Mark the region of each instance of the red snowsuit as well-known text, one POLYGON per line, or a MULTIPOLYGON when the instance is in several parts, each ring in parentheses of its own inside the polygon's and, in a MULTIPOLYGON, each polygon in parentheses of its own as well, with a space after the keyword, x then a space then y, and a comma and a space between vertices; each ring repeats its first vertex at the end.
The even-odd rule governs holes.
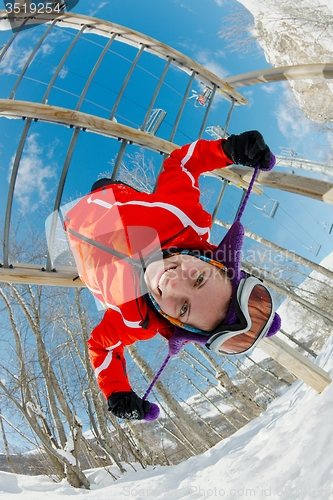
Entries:
POLYGON ((152 194, 141 193, 123 184, 115 184, 101 188, 85 196, 66 216, 65 226, 80 276, 94 296, 108 308, 100 324, 94 329, 88 342, 90 357, 98 383, 106 398, 114 392, 132 391, 127 375, 123 347, 136 341, 149 339, 159 333, 170 339, 173 331, 171 324, 149 308, 141 295, 137 269, 129 261, 133 257, 138 263, 142 257, 152 254, 157 250, 173 247, 201 250, 215 249, 208 241, 211 224, 211 215, 203 209, 199 199, 200 195, 198 180, 201 173, 228 166, 232 163, 226 156, 221 147, 221 140, 213 141, 199 140, 174 151, 164 163, 164 169, 159 177, 156 191, 152 194), (130 258, 127 260, 109 252, 112 251, 130 258))

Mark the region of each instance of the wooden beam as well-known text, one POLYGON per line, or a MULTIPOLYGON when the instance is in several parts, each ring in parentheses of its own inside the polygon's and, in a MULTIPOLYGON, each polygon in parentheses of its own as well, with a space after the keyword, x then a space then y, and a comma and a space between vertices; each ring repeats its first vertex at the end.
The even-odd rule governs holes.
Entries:
POLYGON ((41 266, 21 263, 16 263, 10 268, 0 267, 0 282, 9 283, 31 284, 36 285, 56 286, 77 287, 85 287, 85 284, 78 277, 77 271, 75 267, 67 267, 61 266, 57 267, 55 271, 47 272, 42 270, 41 266))
POLYGON ((259 343, 258 347, 301 380, 303 381, 320 393, 332 382, 327 372, 310 360, 291 347, 291 346, 276 336, 269 338, 265 338, 259 343))
MULTIPOLYGON (((153 38, 141 33, 123 26, 114 23, 89 16, 68 12, 64 12, 58 15, 45 13, 31 16, 31 20, 27 21, 26 25, 51 23, 55 19, 57 19, 57 26, 71 29, 80 30, 83 25, 87 25, 86 33, 94 33, 109 38, 114 33, 118 34, 116 40, 137 47, 144 45, 146 51, 164 59, 171 58, 173 64, 190 74, 194 71, 198 75, 195 77, 212 88, 215 84, 218 89, 227 99, 236 102, 234 104, 243 105, 248 103, 247 99, 243 96, 229 84, 225 80, 220 78, 206 68, 202 66, 192 59, 173 48, 153 38)), ((23 13, 9 19, 7 11, 0 10, 0 20, 3 24, 8 23, 8 30, 12 27, 19 27, 24 19, 30 15, 23 13)))
MULTIPOLYGON (((239 175, 234 172, 231 168, 226 168, 222 169, 216 169, 211 172, 207 172, 202 175, 207 176, 215 177, 220 179, 224 179, 233 184, 237 187, 239 187, 243 189, 247 189, 249 185, 249 181, 247 178, 246 180, 239 175)), ((256 185, 254 185, 252 191, 254 193, 259 195, 263 195, 263 189, 256 185)))
MULTIPOLYGON (((333 204, 333 183, 307 177, 272 170, 274 171, 266 172, 261 171, 258 176, 256 182, 257 184, 301 195, 325 202, 329 204, 333 204)), ((249 182, 252 176, 253 169, 246 167, 235 166, 231 167, 231 171, 239 175, 244 180, 249 182)))
MULTIPOLYGON (((166 154, 170 154, 174 150, 180 147, 179 145, 139 130, 102 118, 89 114, 60 107, 26 101, 21 101, 4 99, 0 99, 0 116, 19 118, 26 117, 46 122, 54 123, 65 126, 78 127, 102 135, 118 139, 119 138, 124 139, 149 149, 166 154)), ((220 178, 222 177, 233 183, 237 186, 248 187, 249 182, 228 168, 224 169, 218 169, 210 174, 220 178)), ((262 194, 262 189, 259 187, 254 187, 253 193, 262 194)))
POLYGON ((286 80, 315 79, 321 78, 322 79, 333 79, 333 65, 332 61, 327 63, 294 65, 292 66, 287 66, 272 68, 250 72, 226 78, 226 81, 235 88, 240 88, 257 84, 268 83, 286 80))
POLYGON ((47 122, 68 126, 78 127, 88 131, 115 138, 122 138, 153 150, 169 154, 178 147, 175 144, 144 132, 112 121, 89 114, 60 107, 25 101, 18 101, 14 100, 0 99, 0 115, 19 118, 26 117, 47 122))

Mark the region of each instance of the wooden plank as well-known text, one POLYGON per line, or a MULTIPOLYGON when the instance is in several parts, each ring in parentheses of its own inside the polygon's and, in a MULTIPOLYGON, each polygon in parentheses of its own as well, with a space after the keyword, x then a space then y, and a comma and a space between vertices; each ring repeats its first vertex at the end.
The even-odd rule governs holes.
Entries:
MULTIPOLYGON (((274 171, 266 172, 261 171, 258 176, 256 182, 257 184, 301 195, 321 201, 329 204, 333 204, 333 183, 328 182, 312 178, 272 170, 274 171)), ((251 178, 253 171, 252 169, 247 167, 233 166, 231 168, 232 172, 236 173, 249 182, 251 178)))
POLYGON ((60 107, 25 101, 18 101, 14 100, 0 99, 0 115, 19 118, 23 117, 27 117, 47 122, 70 126, 79 127, 95 133, 115 138, 122 138, 153 150, 169 154, 179 146, 165 140, 136 129, 102 118, 89 114, 60 107))
MULTIPOLYGON (((236 105, 244 105, 248 103, 247 99, 243 96, 228 83, 192 59, 173 48, 153 38, 141 33, 123 26, 114 23, 89 16, 68 12, 64 12, 56 16, 53 14, 44 13, 37 16, 30 16, 33 18, 26 23, 28 24, 51 23, 56 17, 58 20, 57 27, 68 27, 79 31, 83 25, 87 25, 86 33, 94 33, 109 38, 113 33, 117 33, 117 40, 136 47, 143 45, 145 46, 145 50, 163 59, 172 58, 172 63, 183 70, 190 74, 195 71, 199 80, 211 87, 216 85, 219 91, 229 100, 234 100, 236 105)), ((0 10, 0 21, 8 22, 8 29, 15 24, 15 20, 11 18, 9 25, 8 19, 8 15, 6 11, 0 10)), ((17 28, 22 22, 27 16, 27 14, 21 14, 17 16, 17 28)))
MULTIPOLYGON (((240 188, 247 189, 249 184, 249 180, 244 178, 238 174, 234 172, 231 168, 226 168, 222 169, 216 169, 211 172, 207 172, 202 175, 216 177, 220 179, 225 179, 229 182, 240 188)), ((263 189, 256 185, 254 185, 252 191, 254 193, 259 195, 263 195, 263 189)))
POLYGON ((13 268, 8 268, 0 267, 0 282, 9 283, 15 283, 28 284, 52 286, 81 287, 86 286, 78 277, 76 267, 69 267, 61 266, 57 267, 55 271, 49 272, 43 271, 39 265, 26 264, 22 263, 15 263, 13 268))
MULTIPOLYGON (((56 123, 62 125, 82 128, 98 134, 118 139, 121 138, 155 151, 168 154, 179 147, 178 145, 147 133, 103 118, 81 112, 55 106, 51 106, 44 104, 27 101, 18 101, 14 100, 0 99, 0 115, 18 118, 26 117, 52 123, 56 123)), ((229 168, 225 169, 216 169, 214 172, 206 174, 226 179, 236 185, 246 189, 250 181, 243 178, 229 168)), ((253 192, 257 194, 262 194, 263 190, 258 186, 254 186, 253 192)))
POLYGON ((263 339, 258 346, 267 354, 274 359, 301 380, 306 383, 320 393, 331 383, 328 373, 313 362, 294 349, 288 344, 278 337, 263 339))
POLYGON ((328 63, 322 63, 306 64, 265 69, 232 76, 233 77, 226 78, 226 81, 235 88, 239 88, 252 85, 287 80, 314 79, 333 79, 333 66, 332 61, 328 63))

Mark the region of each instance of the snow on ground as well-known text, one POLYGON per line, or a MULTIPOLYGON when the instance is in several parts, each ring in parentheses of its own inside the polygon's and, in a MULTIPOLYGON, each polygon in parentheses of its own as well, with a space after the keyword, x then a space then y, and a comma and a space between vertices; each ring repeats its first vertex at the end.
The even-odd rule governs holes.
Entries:
MULTIPOLYGON (((32 477, 0 472, 0 499, 44 500, 47 493, 47 500, 53 500, 66 496, 80 500, 128 499, 143 500, 175 500, 217 498, 263 498, 289 500, 312 500, 316 499, 333 500, 333 384, 326 388, 322 394, 318 394, 302 382, 296 382, 260 416, 204 454, 193 458, 177 466, 151 468, 147 470, 129 471, 115 482, 105 470, 101 469, 88 471, 87 475, 91 483, 91 490, 74 490, 65 481, 56 485, 47 477, 32 477)), ((331 336, 316 362, 333 376, 333 336, 331 336)))

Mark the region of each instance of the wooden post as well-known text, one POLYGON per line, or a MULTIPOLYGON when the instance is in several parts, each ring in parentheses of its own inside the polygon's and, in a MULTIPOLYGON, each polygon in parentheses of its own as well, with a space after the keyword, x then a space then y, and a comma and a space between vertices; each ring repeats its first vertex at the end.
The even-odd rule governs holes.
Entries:
POLYGON ((258 346, 265 352, 297 377, 320 393, 331 383, 331 380, 326 372, 312 361, 305 357, 285 342, 278 337, 273 337, 271 338, 264 338, 258 346))
MULTIPOLYGON (((277 171, 272 171, 266 172, 260 171, 256 181, 257 184, 297 194, 322 201, 329 204, 333 204, 333 183, 313 178, 277 171)), ((250 180, 254 170, 247 167, 233 166, 231 168, 232 172, 236 173, 245 180, 250 180)), ((223 171, 221 171, 221 175, 223 175, 223 171)))
POLYGON ((85 287, 85 284, 79 279, 76 267, 57 266, 56 270, 48 272, 39 265, 20 263, 15 263, 14 266, 8 268, 0 267, 0 282, 9 283, 14 283, 29 284, 51 286, 80 287, 85 287))

